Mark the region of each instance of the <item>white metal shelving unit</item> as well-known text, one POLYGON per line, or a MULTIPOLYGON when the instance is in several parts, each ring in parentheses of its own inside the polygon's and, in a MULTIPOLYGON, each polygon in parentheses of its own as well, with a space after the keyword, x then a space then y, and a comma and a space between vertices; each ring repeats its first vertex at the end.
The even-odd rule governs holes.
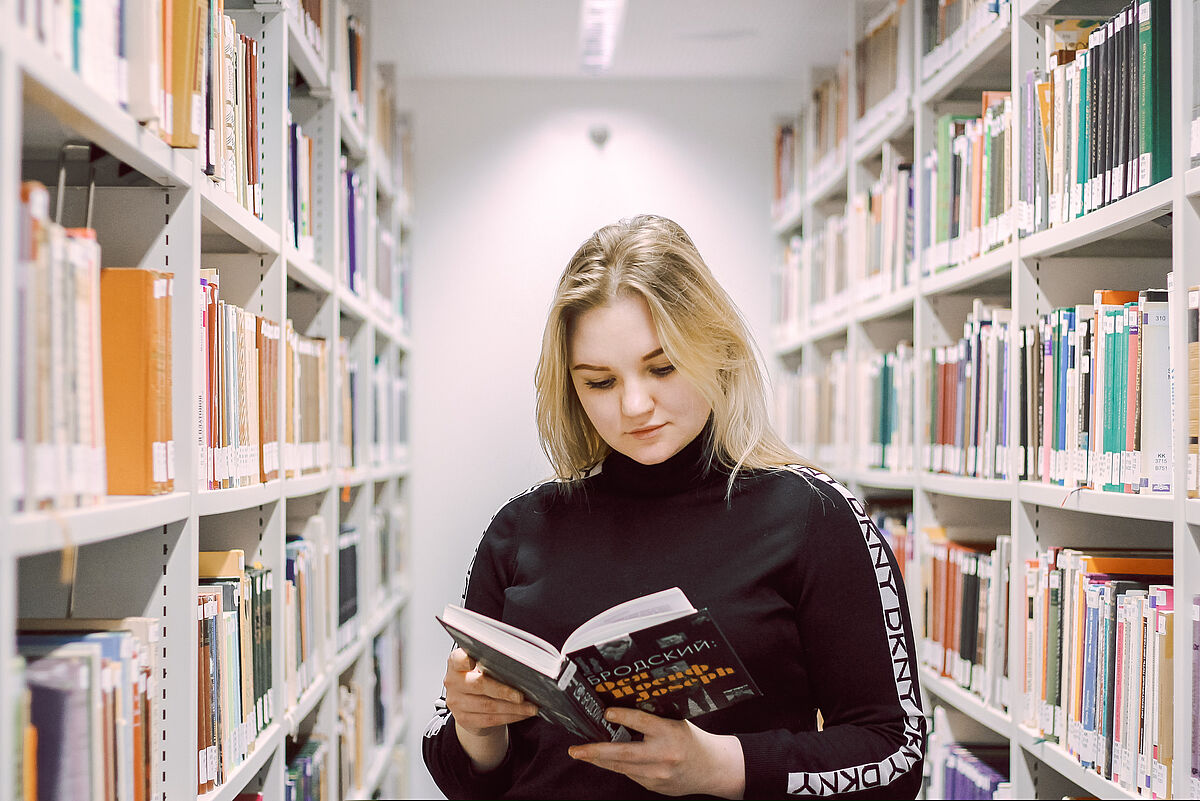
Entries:
MULTIPOLYGON (((965 300, 978 296, 1007 300, 1019 326, 1060 304, 1089 301, 1097 281, 1141 289, 1164 280, 1168 269, 1176 276, 1169 306, 1173 320, 1184 320, 1187 287, 1200 283, 1200 169, 1189 166, 1193 76, 1198 55, 1193 29, 1194 0, 1172 0, 1172 178, 1069 223, 1011 242, 966 262, 926 275, 917 263, 915 286, 893 297, 857 305, 842 323, 800 327, 775 345, 775 356, 785 369, 825 362, 834 348, 845 348, 850 363, 907 338, 919 352, 944 343, 965 318, 965 300), (879 323, 885 317, 891 328, 881 333, 879 323)), ((1146 547, 1172 547, 1178 610, 1185 617, 1193 595, 1200 593, 1200 500, 1187 500, 1182 491, 1168 497, 1128 496, 1014 480, 991 480, 867 469, 859 461, 859 442, 841 443, 838 466, 826 465, 863 499, 912 492, 916 529, 944 523, 953 540, 955 526, 1000 519, 997 529, 1013 536, 1010 610, 1024 604, 1023 562, 1049 545, 1097 547, 1134 542, 1146 547)), ((923 56, 919 46, 899 69, 916 88, 908 117, 873 109, 860 118, 850 97, 849 164, 822 164, 823 180, 787 218, 773 222, 782 247, 794 234, 818 230, 825 211, 816 203, 841 193, 852 198, 878 176, 869 160, 887 140, 901 142, 919 169, 921 155, 934 146, 934 122, 941 106, 979 97, 978 89, 1015 89, 1035 62, 1044 19, 1080 8, 1057 0, 1014 0, 999 17, 968 27, 947 46, 923 56)), ((1013 798, 1048 798, 1087 793, 1103 798, 1139 797, 1079 765, 1074 757, 1023 727, 1009 712, 992 706, 924 666, 919 671, 928 711, 935 704, 946 707, 969 735, 1009 742, 1013 798)), ((1194 734, 1191 730, 1192 679, 1190 626, 1176 626, 1174 687, 1175 797, 1193 797, 1188 768, 1194 734)), ((1188 382, 1175 381, 1175 486, 1184 485, 1188 382)), ((1024 662, 1021 617, 1010 618, 1011 704, 1017 709, 1024 662)), ((1174 375, 1187 375, 1185 328, 1176 324, 1171 345, 1174 375)), ((907 584, 916 622, 920 620, 920 564, 908 560, 907 584)), ((852 49, 862 20, 882 4, 857 0, 846 40, 852 49)), ((927 415, 922 386, 917 382, 913 424, 918 455, 927 415)), ((919 3, 903 5, 914 42, 922 37, 919 3)), ((922 188, 917 181, 917 232, 921 231, 922 188)), ((800 452, 815 456, 802 442, 800 452)))
MULTIPOLYGON (((11 721, 16 682, 7 664, 15 652, 16 621, 20 615, 65 615, 67 591, 57 578, 64 549, 78 548, 73 612, 78 616, 148 615, 161 619, 164 634, 166 739, 162 746, 168 800, 196 798, 197 658, 194 616, 199 550, 238 547, 274 571, 272 644, 274 721, 259 735, 254 752, 204 801, 227 801, 242 792, 262 792, 269 801, 281 801, 290 741, 316 733, 333 748, 331 787, 338 788, 337 688, 342 678, 371 676, 375 637, 391 626, 404 641, 407 582, 401 549, 382 574, 375 510, 382 509, 393 541, 403 536, 408 458, 401 442, 372 447, 375 397, 371 369, 377 360, 396 376, 412 348, 394 298, 375 298, 376 232, 385 228, 399 240, 407 200, 394 185, 384 149, 374 139, 370 104, 363 120, 353 119, 333 90, 334 16, 348 11, 369 18, 368 0, 325 2, 324 45, 313 47, 295 16, 295 2, 226 1, 240 31, 260 41, 261 139, 264 219, 258 219, 203 176, 192 151, 171 149, 15 26, 0 26, 0 388, 0 419, 13 420, 16 225, 19 182, 69 139, 90 141, 140 176, 136 188, 98 187, 95 222, 105 264, 153 266, 174 271, 173 342, 173 437, 177 447, 175 493, 156 497, 109 497, 97 506, 48 512, 15 512, 8 473, 0 486, 0 720, 11 721), (199 267, 219 267, 225 298, 276 321, 292 317, 299 332, 331 340, 347 335, 359 368, 356 396, 358 445, 353 466, 337 459, 330 470, 236 489, 199 490, 195 414, 199 267), (353 642, 330 658, 293 709, 283 709, 284 541, 290 518, 322 515, 330 532, 347 520, 359 526, 359 630, 353 642), (302 258, 285 237, 288 91, 298 75, 308 87, 291 98, 312 115, 320 180, 315 184, 319 243, 315 259, 302 258), (367 219, 362 297, 351 292, 335 270, 341 216, 337 172, 341 143, 346 143, 363 178, 367 219)), ((369 738, 363 796, 375 791, 405 728, 398 696, 389 700, 388 733, 380 744, 369 738)), ((0 801, 11 801, 10 762, 15 746, 12 725, 0 726, 0 801)), ((341 418, 334 359, 330 359, 330 432, 341 418)), ((10 422, 0 435, 0 465, 15 464, 10 422)), ((336 570, 330 578, 330 622, 336 629, 336 570)), ((364 731, 373 731, 373 712, 368 701, 364 731)))

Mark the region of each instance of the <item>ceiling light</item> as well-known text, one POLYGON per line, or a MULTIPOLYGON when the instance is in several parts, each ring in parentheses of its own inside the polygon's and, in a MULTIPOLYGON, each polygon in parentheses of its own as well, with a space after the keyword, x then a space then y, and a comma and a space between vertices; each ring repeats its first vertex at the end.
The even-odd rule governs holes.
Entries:
POLYGON ((580 33, 581 53, 580 67, 585 73, 598 74, 605 72, 610 68, 624 13, 625 0, 582 0, 580 33))

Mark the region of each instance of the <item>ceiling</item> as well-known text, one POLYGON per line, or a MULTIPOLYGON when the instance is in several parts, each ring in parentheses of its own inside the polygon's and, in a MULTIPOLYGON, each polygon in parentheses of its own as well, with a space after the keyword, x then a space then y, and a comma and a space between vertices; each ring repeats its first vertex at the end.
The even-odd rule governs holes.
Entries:
MULTIPOLYGON (((623 28, 608 77, 620 79, 807 79, 810 68, 834 65, 847 44, 850 1, 834 0, 627 0, 623 28)), ((379 61, 395 63, 398 78, 583 78, 579 65, 580 3, 576 0, 373 0, 370 26, 373 48, 379 61)))

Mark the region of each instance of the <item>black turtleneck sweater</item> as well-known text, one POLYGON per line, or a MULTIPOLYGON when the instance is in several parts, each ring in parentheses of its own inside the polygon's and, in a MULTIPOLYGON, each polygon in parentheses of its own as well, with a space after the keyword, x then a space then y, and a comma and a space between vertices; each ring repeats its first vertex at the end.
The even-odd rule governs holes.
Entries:
MULTIPOLYGON (((709 608, 764 695, 692 720, 705 731, 739 736, 745 758, 746 798, 813 796, 915 798, 921 779, 925 734, 908 606, 894 557, 856 499, 828 476, 802 467, 741 474, 727 499, 728 471, 704 469, 702 435, 667 462, 647 467, 614 452, 596 474, 575 483, 568 494, 560 481, 542 484, 508 502, 492 520, 476 552, 465 592, 464 606, 527 630, 560 647, 573 628, 612 605, 655 591, 679 585, 696 608, 709 608)), ((451 715, 441 701, 423 740, 424 759, 434 779, 449 798, 661 798, 622 775, 570 759, 566 749, 579 740, 538 716, 510 726, 510 748, 500 767, 483 775, 474 771, 456 736, 451 715)))

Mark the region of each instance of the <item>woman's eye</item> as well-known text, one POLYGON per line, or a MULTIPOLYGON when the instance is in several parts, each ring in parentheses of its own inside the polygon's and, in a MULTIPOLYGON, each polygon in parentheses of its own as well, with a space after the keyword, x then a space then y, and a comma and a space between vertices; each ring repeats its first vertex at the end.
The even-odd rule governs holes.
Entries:
POLYGON ((664 366, 656 367, 651 369, 652 373, 657 376, 665 376, 673 373, 676 369, 674 365, 666 365, 664 366))
POLYGON ((607 379, 599 380, 591 380, 585 381, 585 386, 592 389, 606 389, 611 387, 616 382, 612 377, 607 379))

